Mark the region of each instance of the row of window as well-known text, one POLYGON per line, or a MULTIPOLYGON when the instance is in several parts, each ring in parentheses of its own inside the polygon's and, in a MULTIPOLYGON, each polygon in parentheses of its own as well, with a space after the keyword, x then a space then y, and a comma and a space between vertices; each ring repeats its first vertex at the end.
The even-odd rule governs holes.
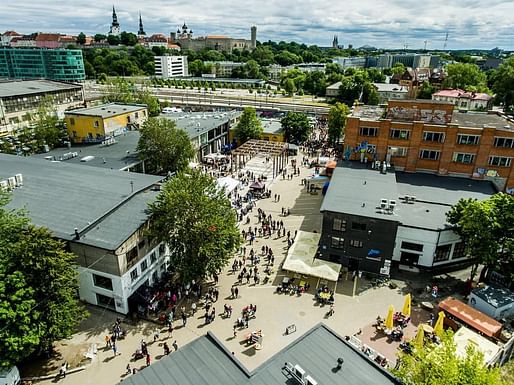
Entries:
MULTIPOLYGON (((443 245, 437 246, 435 252, 433 262, 440 262, 445 261, 450 259, 450 255, 454 259, 462 258, 466 256, 466 252, 465 243, 461 241, 461 242, 455 244, 453 250, 453 254, 451 254, 452 248, 452 244, 443 245)), ((409 250, 422 253, 425 245, 411 242, 402 241, 401 248, 407 250, 409 250)), ((419 258, 418 254, 412 253, 406 253, 402 252, 402 254, 411 254, 414 258, 419 258)))
MULTIPOLYGON (((148 259, 144 258, 139 265, 142 274, 148 269, 149 265, 148 263, 148 259)), ((130 272, 131 281, 134 282, 139 276, 139 271, 138 267, 137 267, 130 272)), ((156 251, 155 251, 150 254, 150 265, 156 262, 157 260, 157 255, 156 251)))
MULTIPOLYGON (((339 249, 343 249, 344 247, 344 243, 345 239, 341 237, 333 236, 331 238, 331 247, 334 248, 339 249)), ((362 248, 363 246, 363 242, 359 240, 349 240, 349 245, 356 248, 362 248)))
MULTIPOLYGON (((457 134, 457 144, 464 145, 479 145, 481 135, 457 134)), ((423 131, 423 141, 443 143, 445 139, 445 133, 439 132, 423 131)), ((514 148, 514 138, 504 137, 494 137, 494 146, 504 148, 514 148)), ((390 129, 390 138, 408 140, 410 137, 411 130, 403 129, 390 129)), ((359 132, 359 136, 378 136, 378 128, 374 127, 360 127, 359 132)))
MULTIPOLYGON (((346 226, 347 222, 343 219, 335 218, 333 221, 333 225, 332 229, 336 231, 346 231, 346 226)), ((367 227, 366 223, 356 222, 352 222, 351 226, 352 230, 363 231, 365 231, 367 227)))

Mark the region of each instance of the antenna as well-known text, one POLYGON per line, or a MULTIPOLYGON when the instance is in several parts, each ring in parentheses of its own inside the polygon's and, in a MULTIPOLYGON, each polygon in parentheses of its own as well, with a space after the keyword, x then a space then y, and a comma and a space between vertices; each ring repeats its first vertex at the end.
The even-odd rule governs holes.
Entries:
POLYGON ((448 38, 449 34, 447 31, 445 38, 443 47, 443 51, 445 51, 447 46, 448 38))
POLYGON ((424 40, 424 51, 426 51, 428 41, 426 40, 424 40))

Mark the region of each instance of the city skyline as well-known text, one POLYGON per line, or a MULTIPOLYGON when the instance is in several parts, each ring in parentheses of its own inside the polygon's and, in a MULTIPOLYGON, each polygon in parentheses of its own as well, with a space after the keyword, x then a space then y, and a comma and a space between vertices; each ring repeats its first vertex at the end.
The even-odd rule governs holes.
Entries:
POLYGON ((149 0, 144 3, 134 1, 116 2, 100 0, 86 7, 82 1, 70 0, 64 4, 56 1, 40 0, 36 4, 23 0, 17 3, 0 5, 0 11, 3 16, 0 31, 15 30, 20 33, 29 33, 37 31, 76 34, 83 32, 89 35, 108 32, 111 21, 112 6, 115 6, 122 31, 137 32, 140 11, 147 34, 159 33, 170 34, 185 22, 194 32, 196 36, 211 34, 221 34, 233 37, 249 37, 251 24, 258 26, 258 41, 291 41, 322 46, 330 46, 334 35, 338 35, 340 44, 346 47, 351 44, 355 47, 366 45, 387 48, 403 48, 406 44, 409 49, 422 49, 427 41, 427 50, 443 49, 446 33, 449 34, 447 49, 490 49, 496 46, 508 50, 514 49, 514 31, 511 27, 511 16, 514 11, 514 1, 483 1, 471 0, 459 1, 458 5, 436 0, 428 8, 412 0, 395 0, 377 3, 370 0, 352 1, 342 4, 333 4, 323 0, 313 2, 309 0, 285 1, 278 3, 269 0, 241 3, 234 1, 213 0, 207 3, 178 1, 174 4, 161 0, 149 0))

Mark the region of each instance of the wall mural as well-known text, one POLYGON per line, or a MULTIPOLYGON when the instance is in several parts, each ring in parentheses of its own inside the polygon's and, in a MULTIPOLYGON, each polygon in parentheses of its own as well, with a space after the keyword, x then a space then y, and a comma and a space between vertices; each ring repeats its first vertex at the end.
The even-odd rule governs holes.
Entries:
POLYGON ((441 124, 446 124, 451 122, 452 117, 451 113, 444 110, 430 109, 405 108, 396 106, 389 109, 387 113, 387 118, 394 120, 407 121, 416 121, 414 120, 422 121, 426 123, 441 124))

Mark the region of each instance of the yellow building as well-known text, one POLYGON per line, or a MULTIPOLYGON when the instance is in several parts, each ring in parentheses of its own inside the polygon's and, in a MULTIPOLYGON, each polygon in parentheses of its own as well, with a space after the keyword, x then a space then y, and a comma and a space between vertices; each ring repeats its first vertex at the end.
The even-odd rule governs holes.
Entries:
POLYGON ((122 133, 126 130, 137 130, 148 118, 147 105, 110 103, 93 107, 73 110, 65 112, 65 121, 69 137, 73 143, 96 143, 101 142, 109 137, 116 136, 122 133))
MULTIPOLYGON (((263 127, 263 131, 259 139, 268 141, 277 142, 285 142, 285 137, 280 120, 276 119, 260 119, 262 127, 263 127)), ((234 131, 237 125, 234 125, 231 129, 229 135, 229 141, 232 142, 235 136, 234 131)))

